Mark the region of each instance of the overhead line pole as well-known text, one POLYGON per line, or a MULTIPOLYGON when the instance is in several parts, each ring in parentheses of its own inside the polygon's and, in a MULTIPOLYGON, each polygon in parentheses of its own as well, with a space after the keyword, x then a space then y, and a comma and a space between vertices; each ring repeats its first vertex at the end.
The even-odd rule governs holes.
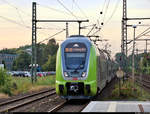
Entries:
MULTIPOLYGON (((127 61, 125 61, 126 59, 124 57, 125 54, 127 57, 127 25, 126 27, 127 23, 127 19, 126 21, 127 15, 127 0, 123 0, 123 9, 122 24, 122 34, 121 38, 122 36, 121 43, 121 54, 122 52, 121 61, 121 66, 120 64, 121 69, 123 69, 125 73, 127 70, 126 65, 127 67, 127 61)), ((123 78, 123 83, 124 81, 124 76, 123 78)))
POLYGON ((66 22, 66 39, 69 35, 69 31, 68 26, 68 22, 66 22))
MULTIPOLYGON (((127 19, 126 21, 127 17, 127 1, 125 0, 123 0, 123 12, 122 25, 122 44, 121 51, 122 53, 127 55, 127 51, 125 53, 125 45, 123 45, 127 43, 123 43, 126 42, 127 38, 127 19)), ((126 44, 126 49, 127 49, 127 45, 126 44)))
POLYGON ((31 76, 32 84, 35 80, 36 82, 36 67, 37 60, 36 56, 37 58, 36 47, 37 38, 36 35, 36 23, 37 25, 36 18, 36 2, 33 2, 32 7, 32 52, 31 65, 32 63, 31 70, 31 76))

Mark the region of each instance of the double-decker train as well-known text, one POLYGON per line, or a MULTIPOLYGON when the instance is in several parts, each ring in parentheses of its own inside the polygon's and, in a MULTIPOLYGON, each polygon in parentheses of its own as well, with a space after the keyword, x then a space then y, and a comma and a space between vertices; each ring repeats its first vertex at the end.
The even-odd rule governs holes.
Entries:
POLYGON ((89 99, 93 97, 105 87, 107 83, 108 83, 112 80, 115 75, 114 72, 117 68, 116 63, 110 59, 109 55, 106 51, 98 49, 93 42, 88 39, 87 37, 83 36, 73 35, 75 36, 71 36, 64 41, 60 46, 57 52, 56 65, 56 93, 63 98, 68 99, 89 99))

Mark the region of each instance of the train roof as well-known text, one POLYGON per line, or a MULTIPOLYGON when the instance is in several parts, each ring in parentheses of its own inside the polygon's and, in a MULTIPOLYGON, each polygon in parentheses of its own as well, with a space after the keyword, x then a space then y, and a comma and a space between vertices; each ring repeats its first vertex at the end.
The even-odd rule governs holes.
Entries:
POLYGON ((86 37, 83 35, 72 35, 68 38, 79 37, 86 37))
POLYGON ((88 37, 86 37, 82 35, 71 35, 73 36, 69 36, 62 44, 66 42, 71 42, 69 43, 76 42, 83 42, 83 41, 87 43, 90 43, 91 45, 91 42, 88 37))

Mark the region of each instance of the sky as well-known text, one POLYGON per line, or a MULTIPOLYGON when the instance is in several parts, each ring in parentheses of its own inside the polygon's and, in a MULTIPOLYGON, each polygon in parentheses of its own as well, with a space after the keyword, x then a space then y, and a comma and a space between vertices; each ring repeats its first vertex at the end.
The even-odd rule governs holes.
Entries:
MULTIPOLYGON (((82 26, 90 26, 81 30, 81 34, 86 35, 88 34, 92 27, 90 25, 97 24, 97 27, 101 27, 101 31, 94 35, 99 35, 103 39, 108 39, 108 41, 99 42, 99 47, 104 48, 106 44, 111 45, 107 48, 111 51, 111 55, 113 56, 122 49, 120 48, 121 42, 121 31, 122 7, 122 0, 0 0, 0 49, 7 48, 17 48, 24 45, 31 44, 32 38, 32 28, 31 30, 32 24, 32 2, 37 2, 37 19, 55 19, 82 20, 89 20, 89 22, 80 24, 82 26), (103 22, 105 24, 102 26, 99 24, 103 22), (101 11, 104 14, 100 14, 101 11)), ((133 17, 150 17, 150 0, 127 0, 127 14, 128 18, 133 17)), ((49 37, 58 32, 62 31, 65 27, 65 23, 37 23, 37 27, 41 27, 44 29, 37 29, 37 43, 49 37)), ((69 35, 78 34, 78 23, 69 23, 69 35)), ((60 34, 54 37, 59 44, 66 39, 65 31, 60 34)), ((136 29, 136 36, 149 27, 147 26, 138 26, 136 29)), ((145 49, 145 42, 137 42, 136 45, 138 49, 145 49)), ((133 39, 133 28, 128 28, 128 39, 133 39)), ((142 25, 150 25, 150 20, 141 20, 142 25)), ((138 24, 139 21, 129 21, 128 24, 138 24)), ((97 30, 94 30, 89 34, 91 35, 97 30)), ((128 46, 130 47, 133 45, 131 44, 128 46)))

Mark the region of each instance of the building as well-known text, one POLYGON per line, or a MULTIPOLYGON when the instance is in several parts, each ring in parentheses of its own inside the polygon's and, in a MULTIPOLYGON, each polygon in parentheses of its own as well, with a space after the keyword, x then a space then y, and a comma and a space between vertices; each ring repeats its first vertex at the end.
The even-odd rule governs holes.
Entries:
POLYGON ((0 54, 0 63, 1 65, 3 60, 4 61, 6 66, 6 68, 7 70, 11 70, 12 68, 13 63, 17 56, 16 54, 0 54))

